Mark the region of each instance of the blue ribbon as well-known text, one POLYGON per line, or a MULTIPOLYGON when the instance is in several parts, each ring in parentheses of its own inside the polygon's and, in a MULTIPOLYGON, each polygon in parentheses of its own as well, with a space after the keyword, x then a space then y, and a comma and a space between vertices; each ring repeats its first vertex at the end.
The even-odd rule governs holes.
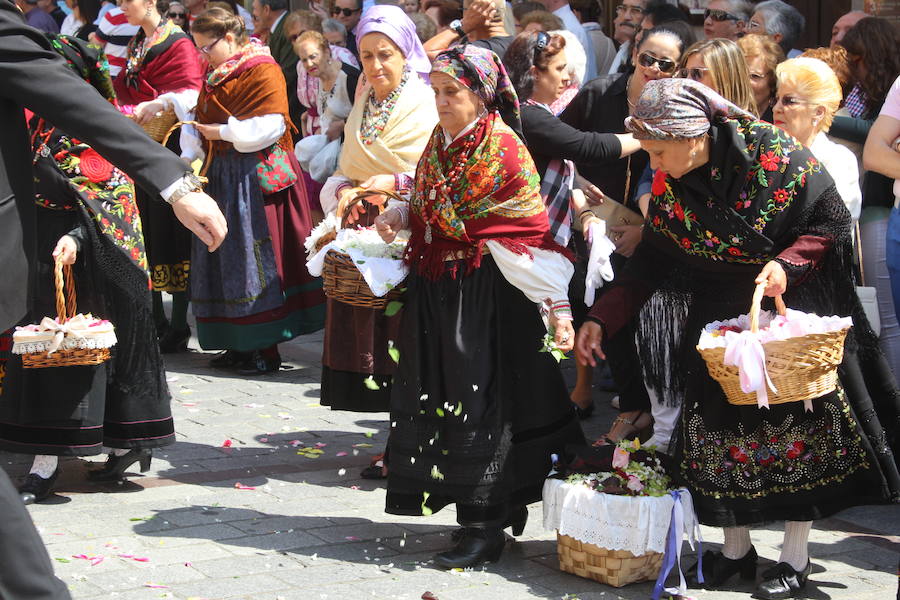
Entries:
MULTIPOLYGON (((663 559, 663 564, 653 590, 652 600, 659 600, 664 590, 673 595, 686 595, 686 584, 680 562, 681 543, 684 526, 684 509, 681 497, 682 490, 672 490, 668 493, 673 497, 673 506, 663 559), (678 589, 666 590, 665 582, 672 570, 678 564, 679 584, 678 589)), ((702 559, 702 544, 698 536, 698 580, 703 584, 702 559)))

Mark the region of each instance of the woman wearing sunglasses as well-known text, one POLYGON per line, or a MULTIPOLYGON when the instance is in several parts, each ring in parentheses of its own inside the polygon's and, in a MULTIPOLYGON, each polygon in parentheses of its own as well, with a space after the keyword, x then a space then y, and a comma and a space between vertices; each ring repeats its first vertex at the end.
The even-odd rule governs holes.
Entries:
POLYGON ((756 107, 756 112, 763 121, 772 122, 772 107, 774 100, 776 84, 775 68, 786 59, 783 50, 770 36, 757 34, 748 34, 737 42, 744 55, 747 66, 756 107))
MULTIPOLYGON (((683 35, 662 25, 646 33, 638 44, 634 71, 627 73, 600 77, 586 84, 559 118, 577 130, 621 134, 625 133, 623 124, 647 83, 652 80, 673 77, 681 54, 687 44, 683 35)), ((608 363, 618 387, 620 413, 601 441, 614 443, 648 429, 651 423, 650 404, 640 369, 640 361, 634 342, 634 334, 631 330, 609 341, 608 363)), ((600 163, 575 160, 579 174, 592 184, 603 187, 601 193, 638 211, 635 192, 638 180, 647 163, 647 154, 641 152, 600 163)), ((614 270, 621 271, 640 238, 641 226, 610 224, 612 235, 617 245, 617 254, 613 256, 614 270)), ((572 393, 572 401, 589 415, 592 408, 591 392, 593 368, 579 362, 577 383, 572 393)), ((573 306, 583 306, 580 298, 573 306)))
POLYGON ((726 39, 709 39, 696 43, 686 50, 681 58, 679 76, 702 83, 742 109, 755 115, 758 113, 753 91, 750 84, 750 74, 743 54, 737 43, 726 39))
POLYGON ((176 25, 186 31, 188 30, 187 23, 187 10, 185 6, 179 2, 171 2, 168 10, 166 14, 167 18, 176 25))

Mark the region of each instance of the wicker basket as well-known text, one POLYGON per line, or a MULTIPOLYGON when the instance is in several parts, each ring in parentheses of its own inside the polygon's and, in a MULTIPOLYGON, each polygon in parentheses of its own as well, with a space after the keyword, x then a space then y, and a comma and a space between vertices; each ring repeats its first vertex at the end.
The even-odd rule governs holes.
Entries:
POLYGON ((167 137, 170 131, 178 122, 177 116, 173 109, 166 109, 157 114, 148 122, 140 125, 149 136, 155 141, 162 143, 167 137))
MULTIPOLYGON (((38 368, 97 365, 110 359, 110 348, 78 348, 76 349, 61 349, 51 354, 42 352, 21 354, 23 368, 38 368)), ((76 313, 76 295, 71 266, 57 261, 55 265, 56 304, 59 322, 64 322, 76 313)))
MULTIPOLYGON (((820 397, 837 389, 837 369, 843 358, 844 342, 848 328, 839 331, 809 335, 764 343, 767 372, 778 393, 770 392, 768 401, 769 405, 809 400, 820 397)), ((729 403, 735 405, 757 405, 756 392, 746 393, 741 390, 738 367, 724 365, 725 348, 711 348, 701 349, 698 345, 698 350, 706 362, 710 376, 721 385, 729 403)), ((757 286, 754 294, 750 313, 751 331, 758 332, 760 307, 766 283, 757 286)), ((776 307, 779 314, 784 315, 786 310, 783 300, 780 295, 776 299, 776 307)))
POLYGON ((631 583, 656 580, 662 565, 663 554, 651 552, 638 556, 624 550, 610 550, 557 533, 557 545, 560 570, 615 587, 621 587, 631 583))
MULTIPOLYGON (((375 309, 384 309, 388 303, 400 297, 401 291, 397 288, 391 290, 384 296, 375 296, 372 292, 361 273, 348 254, 334 250, 329 250, 324 259, 322 272, 324 293, 327 297, 340 302, 354 306, 375 309)), ((351 211, 352 207, 372 195, 385 195, 397 198, 395 193, 373 190, 359 192, 347 205, 342 216, 341 228, 345 228, 347 224, 347 218, 351 211)))

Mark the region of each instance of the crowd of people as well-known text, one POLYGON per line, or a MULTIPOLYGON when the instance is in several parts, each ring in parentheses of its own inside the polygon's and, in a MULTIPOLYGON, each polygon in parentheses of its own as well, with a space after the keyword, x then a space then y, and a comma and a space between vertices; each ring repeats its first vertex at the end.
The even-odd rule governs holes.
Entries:
POLYGON ((689 574, 692 584, 721 589, 733 575, 757 577, 751 526, 785 520, 785 540, 776 566, 761 575, 757 598, 787 598, 805 586, 811 565, 806 543, 812 523, 851 506, 898 501, 900 307, 900 29, 891 21, 856 11, 837 19, 829 46, 800 49, 806 19, 784 1, 709 0, 699 29, 685 8, 660 0, 621 0, 609 36, 602 29, 604 1, 309 0, 307 9, 290 11, 286 0, 183 0, 66 0, 69 15, 53 2, 1 0, 3 21, 54 80, 85 89, 62 100, 29 90, 29 62, 0 60, 19 131, 4 144, 30 142, 27 183, 8 177, 21 231, 0 249, 18 257, 28 299, 2 299, 2 329, 56 315, 55 270, 71 267, 80 310, 113 321, 118 339, 110 362, 32 370, 8 349, 11 329, 0 341, 0 449, 35 456, 17 496, 27 505, 50 496, 63 456, 109 455, 91 480, 116 481, 135 464, 148 471, 153 449, 176 442, 162 355, 186 350, 192 335, 211 356, 210 367, 258 377, 282 368, 278 344, 324 328, 320 403, 334 410, 390 413, 390 439, 361 476, 386 480, 386 512, 425 516, 453 503, 461 527, 434 563, 446 568, 468 568, 500 557, 507 527, 518 536, 556 456, 586 443, 579 421, 592 416, 595 385, 613 388, 618 416, 594 446, 610 446, 636 437, 671 457, 671 477, 690 490, 700 522, 723 528, 725 543, 689 574), (794 401, 764 409, 729 404, 694 347, 705 324, 744 313, 757 285, 801 311, 853 317, 836 388, 806 407, 794 401), (408 271, 399 311, 352 305, 324 295, 321 280, 307 272, 305 240, 323 216, 374 229, 388 244, 405 230, 408 271), (587 272, 597 224, 612 243, 612 281, 594 291, 587 272), (569 392, 554 353, 538 351, 542 342, 557 351, 576 351, 576 384, 569 392), (177 123, 159 144, 140 131, 169 114, 177 123), (605 202, 630 218, 606 223, 595 212, 605 202), (162 292, 173 298, 167 316, 162 292))

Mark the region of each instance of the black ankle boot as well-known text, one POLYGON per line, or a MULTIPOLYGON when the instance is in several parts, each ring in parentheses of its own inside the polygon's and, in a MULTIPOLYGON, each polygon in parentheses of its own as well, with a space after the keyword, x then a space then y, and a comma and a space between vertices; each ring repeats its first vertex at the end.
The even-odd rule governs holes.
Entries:
POLYGON ((110 454, 103 468, 98 470, 88 472, 88 479, 99 482, 104 481, 118 481, 124 478, 124 472, 136 462, 140 462, 140 472, 143 473, 148 471, 150 467, 152 455, 151 450, 147 449, 140 450, 136 449, 131 449, 125 454, 121 456, 110 454))
POLYGON ((186 326, 185 328, 176 330, 170 326, 159 339, 160 353, 174 353, 186 351, 188 346, 188 342, 191 336, 191 332, 190 328, 186 326))
POLYGON ((804 588, 811 571, 811 562, 807 561, 807 567, 800 571, 795 571, 792 566, 786 563, 779 563, 772 568, 763 573, 763 578, 752 597, 764 600, 779 600, 793 597, 796 593, 804 588))
POLYGON ((234 368, 242 365, 250 357, 250 353, 240 352, 233 350, 227 350, 217 355, 209 361, 209 365, 214 368, 227 369, 234 368))
POLYGON ((25 480, 18 490, 20 498, 25 505, 29 505, 44 500, 49 497, 53 486, 58 476, 60 470, 58 466, 49 479, 45 479, 34 473, 29 473, 25 480))
MULTIPOLYGON (((511 528, 511 532, 514 537, 518 537, 522 534, 527 523, 528 515, 527 507, 524 504, 509 511, 507 518, 501 528, 502 529, 511 528)), ((455 542, 459 542, 466 534, 468 527, 460 527, 451 533, 451 539, 455 542)))
POLYGON ((752 546, 746 555, 739 559, 728 559, 720 552, 710 550, 703 553, 703 567, 704 583, 699 583, 696 563, 686 574, 689 586, 695 588, 702 587, 706 589, 717 589, 735 574, 739 573, 742 579, 750 580, 755 579, 758 556, 754 547, 752 546))
POLYGON ((487 562, 496 562, 501 556, 505 543, 505 536, 500 528, 485 528, 467 527, 463 536, 452 550, 436 555, 434 559, 436 565, 448 569, 474 567, 487 562))

